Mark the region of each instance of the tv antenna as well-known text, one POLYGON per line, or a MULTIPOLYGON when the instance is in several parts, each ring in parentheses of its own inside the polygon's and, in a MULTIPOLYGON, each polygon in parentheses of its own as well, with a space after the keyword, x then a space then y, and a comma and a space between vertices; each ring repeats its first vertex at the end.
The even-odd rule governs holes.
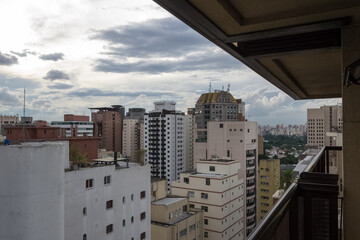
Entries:
POLYGON ((209 93, 211 93, 211 81, 209 84, 209 93))

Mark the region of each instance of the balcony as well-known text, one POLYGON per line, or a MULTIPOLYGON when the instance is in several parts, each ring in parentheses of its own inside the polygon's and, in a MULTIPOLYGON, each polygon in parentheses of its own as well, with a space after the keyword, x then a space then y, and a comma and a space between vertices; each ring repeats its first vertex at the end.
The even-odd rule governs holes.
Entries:
MULTIPOLYGON (((316 157, 310 162, 305 171, 301 173, 298 179, 293 182, 287 190, 254 230, 248 237, 249 240, 281 240, 285 239, 296 240, 302 240, 323 239, 336 240, 341 239, 342 223, 342 210, 341 205, 337 202, 342 202, 339 193, 338 174, 333 173, 332 167, 330 161, 336 158, 338 152, 343 149, 340 147, 324 147, 316 157)), ((337 160, 337 166, 341 161, 337 160)))

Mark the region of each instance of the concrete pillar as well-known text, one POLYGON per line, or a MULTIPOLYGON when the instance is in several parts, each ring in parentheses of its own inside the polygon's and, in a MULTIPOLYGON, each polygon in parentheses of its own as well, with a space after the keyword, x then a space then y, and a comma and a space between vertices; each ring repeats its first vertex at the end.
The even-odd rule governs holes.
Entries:
MULTIPOLYGON (((360 163, 360 85, 353 85, 348 87, 343 86, 343 144, 344 178, 344 235, 345 239, 360 239, 360 229, 357 223, 360 215, 360 189, 359 185, 360 163)), ((349 28, 344 28, 342 34, 343 39, 342 56, 342 69, 360 58, 360 27, 353 27, 349 28)))

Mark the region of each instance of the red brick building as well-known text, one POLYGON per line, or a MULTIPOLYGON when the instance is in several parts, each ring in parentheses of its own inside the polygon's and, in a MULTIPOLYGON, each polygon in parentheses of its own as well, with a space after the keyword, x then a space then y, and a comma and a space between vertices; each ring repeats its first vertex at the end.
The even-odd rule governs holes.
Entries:
POLYGON ((104 149, 108 151, 114 151, 122 153, 122 135, 123 113, 122 115, 123 106, 117 105, 112 107, 94 108, 89 108, 93 111, 91 114, 92 121, 94 124, 94 137, 100 137, 101 139, 99 143, 99 148, 104 149))

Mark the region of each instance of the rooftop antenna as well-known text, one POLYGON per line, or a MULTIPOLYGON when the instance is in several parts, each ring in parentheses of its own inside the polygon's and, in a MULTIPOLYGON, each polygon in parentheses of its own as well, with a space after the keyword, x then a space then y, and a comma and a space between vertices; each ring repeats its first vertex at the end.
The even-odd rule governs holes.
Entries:
POLYGON ((224 91, 224 85, 222 85, 222 91, 224 91))
POLYGON ((25 117, 25 97, 26 91, 24 87, 24 98, 23 111, 23 117, 25 117))
POLYGON ((209 84, 209 93, 211 93, 211 81, 209 84))
MULTIPOLYGON (((30 139, 29 134, 27 131, 25 124, 26 125, 25 123, 22 123, 22 128, 19 138, 19 142, 21 141, 25 141, 26 139, 30 139)), ((26 91, 24 87, 24 97, 23 112, 24 122, 25 120, 25 97, 26 91)))
POLYGON ((228 92, 230 92, 230 83, 228 83, 227 93, 228 92))

